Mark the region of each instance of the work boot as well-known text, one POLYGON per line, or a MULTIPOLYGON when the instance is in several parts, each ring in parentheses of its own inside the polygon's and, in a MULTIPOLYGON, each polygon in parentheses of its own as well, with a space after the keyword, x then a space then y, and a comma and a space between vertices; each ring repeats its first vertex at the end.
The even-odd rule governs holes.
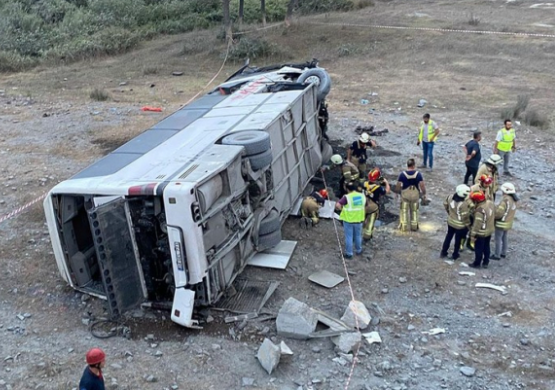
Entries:
POLYGON ((443 259, 447 257, 448 255, 448 253, 440 253, 440 259, 443 259))
POLYGON ((474 268, 480 268, 480 265, 479 264, 471 263, 470 262, 469 267, 474 268))
POLYGON ((502 254, 499 256, 502 258, 506 258, 506 255, 502 254))
POLYGON ((460 255, 454 255, 454 253, 451 257, 451 259, 455 261, 459 259, 460 257, 460 255))
POLYGON ((507 176, 512 177, 513 175, 511 172, 507 171, 503 173, 505 174, 503 175, 507 176))
POLYGON ((489 263, 484 263, 482 266, 482 268, 487 269, 489 267, 489 263))
POLYGON ((495 255, 491 255, 490 258, 490 260, 498 260, 496 261, 500 260, 500 257, 499 257, 495 255))

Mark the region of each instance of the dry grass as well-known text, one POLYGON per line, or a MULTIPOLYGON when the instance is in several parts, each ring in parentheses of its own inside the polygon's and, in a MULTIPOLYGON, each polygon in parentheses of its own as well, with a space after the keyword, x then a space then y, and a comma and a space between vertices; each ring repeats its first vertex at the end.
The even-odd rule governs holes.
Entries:
POLYGON ((130 122, 102 128, 101 130, 96 130, 91 134, 92 138, 92 143, 99 146, 104 154, 112 151, 126 142, 143 132, 148 128, 161 120, 162 116, 160 115, 151 115, 145 114, 130 122))

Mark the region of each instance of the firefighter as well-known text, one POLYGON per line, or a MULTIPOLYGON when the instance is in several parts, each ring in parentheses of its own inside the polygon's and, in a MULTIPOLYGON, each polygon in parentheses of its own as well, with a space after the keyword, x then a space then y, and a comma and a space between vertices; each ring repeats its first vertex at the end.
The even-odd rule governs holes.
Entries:
POLYGON ((376 142, 370 139, 370 136, 365 132, 360 135, 358 140, 353 142, 349 149, 347 151, 347 159, 356 166, 359 171, 361 176, 365 175, 367 167, 366 164, 368 156, 367 151, 368 147, 376 147, 376 142))
POLYGON ((321 189, 323 190, 313 192, 308 196, 304 198, 301 204, 301 214, 303 218, 308 218, 312 221, 312 225, 316 225, 319 221, 319 209, 323 206, 326 199, 328 199, 328 191, 325 189, 321 189))
POLYGON ((86 357, 87 366, 84 371, 79 384, 79 390, 105 390, 103 375, 102 377, 102 369, 105 365, 105 360, 106 356, 103 350, 99 348, 92 348, 87 352, 86 357))
POLYGON ((485 174, 491 177, 493 181, 491 185, 492 196, 495 200, 495 195, 498 189, 498 184, 499 178, 498 170, 497 166, 502 162, 502 158, 497 154, 492 154, 479 168, 474 181, 474 184, 479 184, 481 175, 485 174))
POLYGON ((493 260, 499 260, 506 257, 507 249, 507 238, 508 232, 512 227, 514 218, 516 211, 516 204, 518 200, 515 187, 512 183, 503 183, 501 189, 503 196, 500 202, 496 207, 495 214, 495 254, 489 258, 493 260))
POLYGON ((401 194, 400 223, 400 227, 402 231, 408 231, 410 222, 410 230, 414 231, 418 230, 418 219, 419 201, 421 197, 423 206, 429 203, 426 198, 426 191, 423 176, 415 167, 416 164, 414 159, 410 158, 407 162, 407 169, 400 174, 394 191, 401 194))
POLYGON ((481 266, 484 268, 488 268, 490 256, 490 246, 491 236, 494 232, 495 228, 495 206, 493 201, 487 199, 483 191, 476 191, 470 193, 470 198, 475 204, 473 223, 470 230, 471 243, 474 248, 475 258, 474 262, 468 265, 473 268, 478 268, 481 266))
POLYGON ((347 191, 345 183, 354 182, 358 184, 360 174, 358 168, 354 164, 349 161, 343 159, 341 155, 336 154, 331 157, 331 161, 332 167, 340 167, 342 174, 339 183, 340 196, 343 196, 347 191))
POLYGON ((382 176, 381 172, 377 167, 369 172, 368 177, 368 181, 364 183, 364 194, 366 195, 365 220, 363 226, 363 239, 368 240, 372 239, 375 222, 379 217, 379 208, 380 198, 390 192, 390 186, 387 180, 382 176))
POLYGON ((493 187, 493 179, 492 177, 487 175, 488 174, 482 174, 479 178, 479 183, 474 185, 470 187, 470 191, 473 192, 480 191, 484 192, 485 195, 488 200, 494 200, 493 190, 492 185, 493 187))
POLYGON ((454 236, 455 238, 454 250, 451 259, 456 260, 460 257, 459 252, 470 225, 470 208, 467 199, 471 191, 467 185, 461 184, 456 187, 456 192, 445 199, 444 204, 445 209, 448 214, 448 218, 447 222, 448 226, 448 230, 440 253, 440 258, 446 258, 448 255, 448 250, 454 236))

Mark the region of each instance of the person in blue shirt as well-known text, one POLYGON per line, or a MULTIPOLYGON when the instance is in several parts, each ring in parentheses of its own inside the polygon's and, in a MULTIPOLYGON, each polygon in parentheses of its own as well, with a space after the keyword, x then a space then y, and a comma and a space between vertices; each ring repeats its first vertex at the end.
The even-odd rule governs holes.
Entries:
POLYGON ((87 366, 84 371, 79 384, 79 390, 105 390, 104 379, 102 373, 102 369, 105 365, 105 360, 106 356, 103 350, 99 348, 93 348, 87 352, 86 357, 87 366))

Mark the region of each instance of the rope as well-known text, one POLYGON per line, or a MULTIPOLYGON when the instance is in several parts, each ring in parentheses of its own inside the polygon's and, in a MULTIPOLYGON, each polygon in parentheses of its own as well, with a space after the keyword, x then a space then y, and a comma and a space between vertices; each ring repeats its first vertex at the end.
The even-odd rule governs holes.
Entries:
POLYGON ((36 203, 40 201, 46 197, 48 193, 44 193, 44 194, 22 206, 5 215, 0 218, 0 224, 9 219, 18 215, 36 203))
MULTIPOLYGON (((353 287, 349 275, 348 270, 347 263, 342 251, 341 242, 339 234, 336 220, 332 215, 332 220, 336 237, 339 250, 347 282, 351 297, 351 301, 355 301, 355 297, 353 287)), ((356 365, 357 357, 360 349, 360 345, 354 352, 353 359, 348 378, 346 384, 345 382, 344 390, 348 389, 353 376, 354 370, 356 365)), ((328 188, 325 176, 323 172, 321 172, 325 188, 328 188)), ((358 318, 355 314, 355 328, 359 328, 358 318)))
POLYGON ((458 33, 481 34, 498 35, 543 38, 555 38, 555 34, 528 33, 526 32, 507 32, 499 31, 477 30, 450 29, 446 28, 411 27, 401 26, 379 25, 373 25, 350 23, 321 22, 311 21, 303 21, 308 24, 341 26, 360 27, 382 29, 402 30, 423 31, 441 32, 450 33, 458 33))

